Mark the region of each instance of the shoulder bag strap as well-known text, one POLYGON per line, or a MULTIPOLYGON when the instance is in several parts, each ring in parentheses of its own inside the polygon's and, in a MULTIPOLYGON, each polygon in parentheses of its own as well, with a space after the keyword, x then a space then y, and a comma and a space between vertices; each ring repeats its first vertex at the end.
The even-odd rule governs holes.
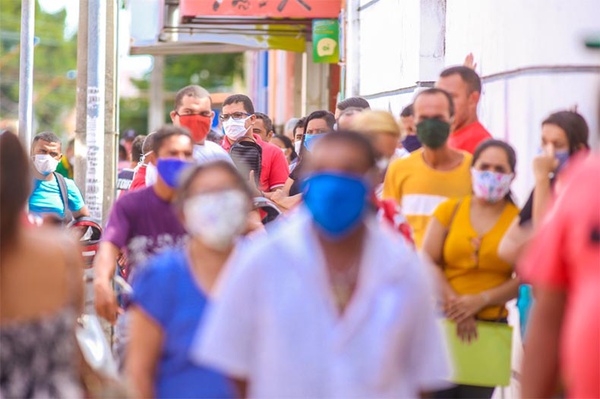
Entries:
POLYGON ((64 208, 64 219, 68 224, 74 219, 73 215, 69 208, 68 201, 68 191, 64 177, 60 174, 56 172, 53 172, 58 184, 60 193, 64 208))

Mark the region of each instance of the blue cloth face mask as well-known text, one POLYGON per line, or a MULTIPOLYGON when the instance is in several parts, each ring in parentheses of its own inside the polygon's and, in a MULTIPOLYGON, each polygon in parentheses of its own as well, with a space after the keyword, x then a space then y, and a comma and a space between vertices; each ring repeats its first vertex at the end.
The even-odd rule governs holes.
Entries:
POLYGON ((191 162, 175 158, 159 158, 157 161, 157 169, 159 177, 170 187, 175 189, 178 185, 178 180, 181 173, 186 167, 192 165, 191 162))
POLYGON ((557 173, 561 171, 566 165, 570 157, 570 155, 569 151, 564 150, 566 151, 556 151, 554 155, 556 159, 557 159, 559 163, 557 168, 556 171, 557 173))
POLYGON ((368 202, 369 187, 365 180, 358 176, 332 172, 324 172, 312 175, 303 181, 304 202, 311 214, 315 223, 328 239, 338 240, 343 238, 356 229, 364 217, 368 202))
POLYGON ((319 134, 305 134, 304 139, 304 145, 308 151, 312 151, 316 142, 321 138, 328 133, 321 133, 319 134))

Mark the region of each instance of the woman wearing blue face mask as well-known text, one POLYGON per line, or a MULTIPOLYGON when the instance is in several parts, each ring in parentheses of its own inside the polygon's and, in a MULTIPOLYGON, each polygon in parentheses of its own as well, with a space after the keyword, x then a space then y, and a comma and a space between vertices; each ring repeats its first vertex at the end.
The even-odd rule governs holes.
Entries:
MULTIPOLYGON (((456 334, 461 340, 470 342, 477 340, 477 321, 506 321, 508 314, 505 303, 516 296, 519 282, 513 275, 513 266, 498 258, 498 246, 504 234, 519 212, 511 199, 510 186, 515 177, 516 156, 513 148, 505 142, 497 140, 487 140, 478 146, 474 153, 471 170, 473 194, 467 197, 450 199, 440 204, 435 211, 426 231, 422 250, 436 264, 435 269, 441 291, 441 300, 447 318, 456 323, 456 334)), ((466 385, 458 385, 452 389, 435 393, 434 398, 490 398, 495 388, 466 385)))
POLYGON ((521 211, 518 218, 509 229, 500 247, 500 254, 502 258, 511 263, 515 263, 519 255, 533 233, 534 228, 541 220, 546 211, 554 190, 555 183, 560 180, 560 173, 573 157, 589 150, 588 138, 589 134, 589 128, 584 118, 576 112, 570 111, 561 111, 552 114, 542 122, 541 153, 534 159, 533 166, 535 181, 535 186, 527 202, 521 211))
MULTIPOLYGON (((560 180, 561 171, 567 166, 571 158, 589 150, 588 140, 589 128, 584 118, 576 112, 570 111, 561 111, 552 114, 542 122, 542 147, 539 155, 534 159, 533 166, 535 181, 535 186, 527 202, 514 222, 508 230, 500 244, 499 251, 501 258, 514 265, 528 243, 547 209, 553 194, 556 182, 560 180)), ((530 286, 524 284, 520 289, 517 305, 520 312, 521 335, 525 338, 528 316, 533 303, 533 298, 530 286)))

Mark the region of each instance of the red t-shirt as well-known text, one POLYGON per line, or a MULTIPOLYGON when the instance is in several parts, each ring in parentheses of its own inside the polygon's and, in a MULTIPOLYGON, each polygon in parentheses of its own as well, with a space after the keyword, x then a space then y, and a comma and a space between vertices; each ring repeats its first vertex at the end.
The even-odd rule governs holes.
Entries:
POLYGON ((131 185, 128 191, 132 191, 138 189, 146 187, 145 179, 146 175, 146 167, 145 165, 141 165, 138 169, 135 174, 131 185))
MULTIPOLYGON (((263 191, 272 191, 275 187, 284 185, 289 175, 289 169, 287 161, 283 153, 280 148, 270 143, 263 141, 259 135, 253 134, 256 143, 260 145, 262 149, 262 160, 261 164, 260 189, 263 191)), ((228 153, 231 147, 231 144, 225 136, 222 141, 221 145, 228 153)))
POLYGON ((448 140, 448 145, 453 148, 463 150, 473 154, 476 148, 481 142, 492 138, 491 134, 477 121, 451 133, 448 140))
POLYGON ((600 314, 600 156, 594 156, 574 166, 563 176, 564 186, 542 223, 536 237, 519 265, 519 274, 536 288, 565 292, 567 300, 560 344, 561 363, 569 398, 600 398, 600 314))

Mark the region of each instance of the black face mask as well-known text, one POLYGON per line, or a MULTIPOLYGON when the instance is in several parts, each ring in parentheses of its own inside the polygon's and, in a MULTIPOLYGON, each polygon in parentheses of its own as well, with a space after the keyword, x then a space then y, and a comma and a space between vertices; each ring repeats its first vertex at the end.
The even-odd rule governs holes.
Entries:
POLYGON ((437 118, 431 118, 423 120, 416 125, 416 134, 420 142, 424 145, 432 149, 436 149, 442 147, 447 140, 450 132, 450 124, 437 118))

